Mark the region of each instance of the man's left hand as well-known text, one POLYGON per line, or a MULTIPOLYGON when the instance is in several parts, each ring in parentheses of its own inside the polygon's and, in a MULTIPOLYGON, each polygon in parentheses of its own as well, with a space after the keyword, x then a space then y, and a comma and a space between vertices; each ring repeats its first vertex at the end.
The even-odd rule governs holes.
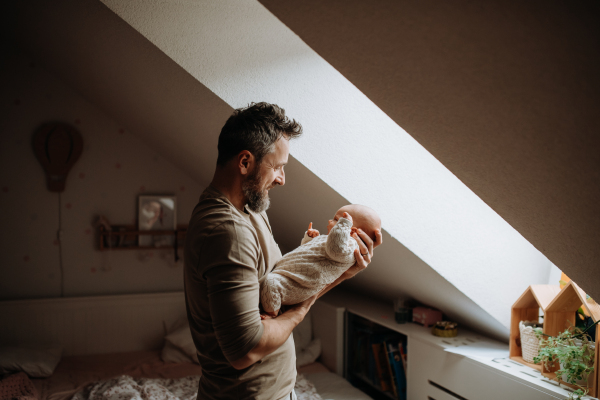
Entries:
POLYGON ((371 263, 374 248, 382 244, 382 235, 380 230, 375 231, 375 236, 376 238, 375 243, 363 230, 359 229, 351 235, 358 242, 358 248, 353 252, 356 260, 355 264, 344 273, 344 279, 348 279, 354 276, 359 272, 365 269, 371 263))

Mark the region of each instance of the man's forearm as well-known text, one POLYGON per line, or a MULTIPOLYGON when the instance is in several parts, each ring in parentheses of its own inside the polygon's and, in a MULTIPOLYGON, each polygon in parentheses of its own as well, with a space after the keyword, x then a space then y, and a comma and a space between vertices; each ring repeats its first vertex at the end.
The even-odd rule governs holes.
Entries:
POLYGON ((278 349, 289 337, 295 327, 302 321, 308 310, 302 307, 294 307, 277 317, 272 319, 266 319, 261 321, 264 327, 264 331, 258 344, 244 357, 231 363, 233 367, 239 370, 249 367, 264 357, 278 349))

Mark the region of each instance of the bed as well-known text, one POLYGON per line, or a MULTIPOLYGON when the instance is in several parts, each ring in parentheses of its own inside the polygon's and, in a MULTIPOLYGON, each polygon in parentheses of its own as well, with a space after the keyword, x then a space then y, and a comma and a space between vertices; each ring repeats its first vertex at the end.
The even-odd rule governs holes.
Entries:
MULTIPOLYGON (((167 399, 194 400, 201 367, 185 356, 184 346, 170 348, 171 357, 165 357, 165 352, 172 340, 164 340, 181 328, 180 323, 185 317, 183 292, 168 293, 11 301, 0 302, 0 319, 3 327, 0 331, 0 346, 51 348, 62 347, 62 354, 50 377, 26 379, 33 383, 33 397, 42 400, 95 400, 112 398, 127 399, 167 399), (179 358, 177 351, 183 353, 179 358)), ((303 331, 295 332, 296 341, 305 341, 307 350, 298 350, 311 361, 315 358, 315 342, 320 342, 322 350, 315 361, 299 367, 296 389, 299 399, 366 400, 370 398, 343 379, 343 310, 317 301, 311 311, 309 333, 303 323, 303 331)))

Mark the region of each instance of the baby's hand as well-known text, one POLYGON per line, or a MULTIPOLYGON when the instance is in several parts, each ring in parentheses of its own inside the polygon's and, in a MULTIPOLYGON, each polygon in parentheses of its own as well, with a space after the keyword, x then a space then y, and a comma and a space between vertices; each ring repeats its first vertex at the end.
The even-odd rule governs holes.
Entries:
POLYGON ((351 224, 353 221, 352 217, 351 216, 351 215, 346 212, 344 212, 343 217, 344 218, 350 221, 351 224))
POLYGON ((314 238, 320 235, 319 231, 315 229, 312 229, 312 223, 313 222, 309 223, 309 226, 307 231, 307 235, 312 238, 314 238))

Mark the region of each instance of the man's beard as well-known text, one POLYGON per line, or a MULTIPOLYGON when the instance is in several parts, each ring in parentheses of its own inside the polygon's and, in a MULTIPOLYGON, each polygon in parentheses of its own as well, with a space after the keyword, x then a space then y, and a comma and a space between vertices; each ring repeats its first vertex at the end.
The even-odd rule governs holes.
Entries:
POLYGON ((242 190, 246 200, 248 208, 255 213, 260 213, 267 210, 270 205, 270 199, 266 190, 262 190, 260 186, 260 181, 259 168, 257 167, 246 179, 242 185, 242 190))

